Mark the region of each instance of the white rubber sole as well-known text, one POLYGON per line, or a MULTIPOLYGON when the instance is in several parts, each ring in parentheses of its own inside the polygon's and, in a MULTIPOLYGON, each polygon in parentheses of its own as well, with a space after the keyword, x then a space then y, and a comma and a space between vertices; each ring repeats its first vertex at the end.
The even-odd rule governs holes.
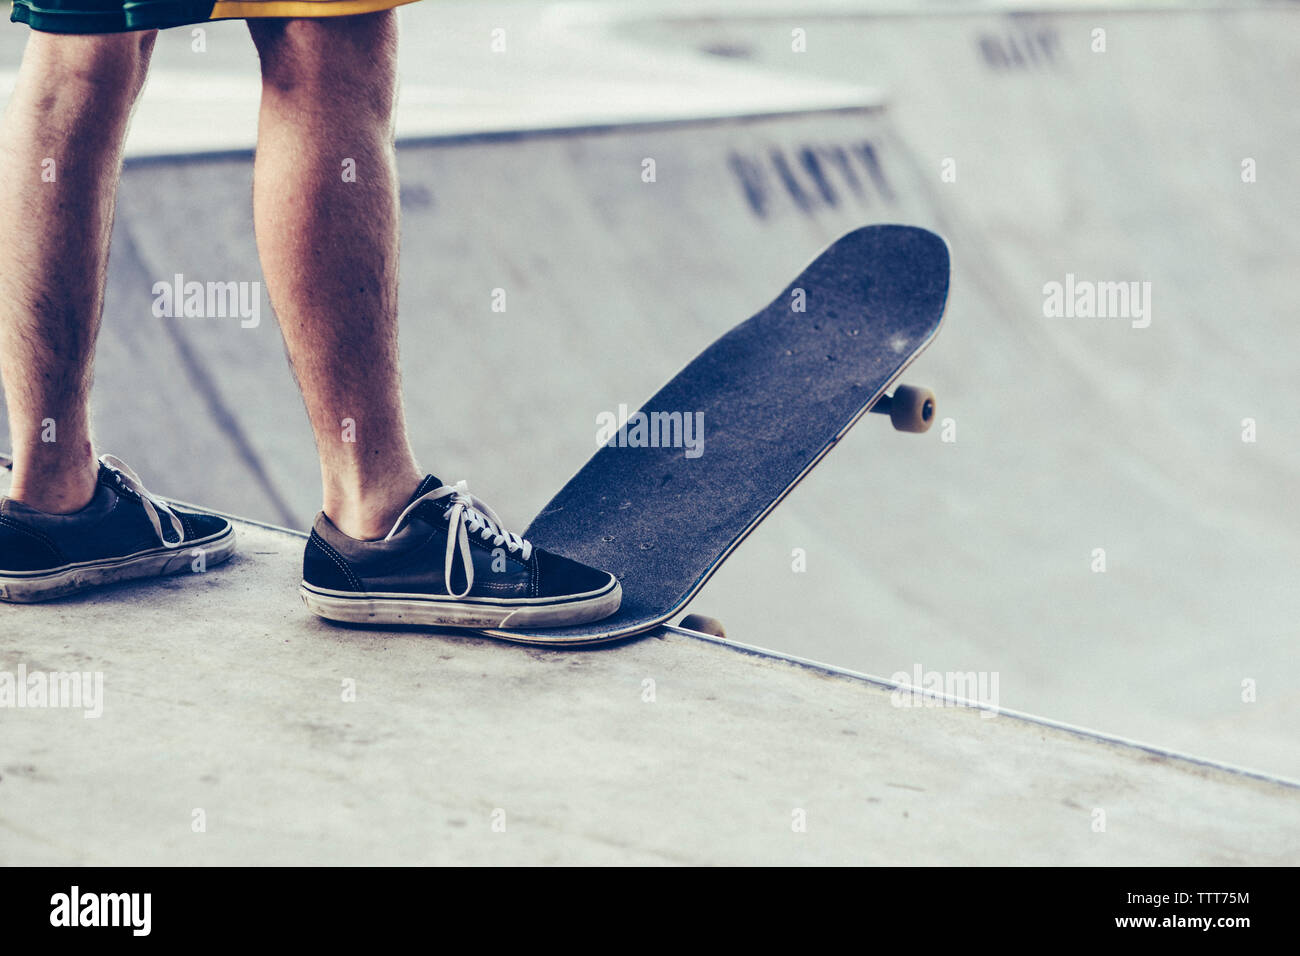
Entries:
POLYGON ((122 557, 70 564, 50 571, 0 573, 0 601, 16 603, 35 603, 59 598, 88 589, 119 582, 173 574, 191 569, 202 555, 202 568, 214 566, 225 561, 236 552, 235 531, 231 526, 222 533, 193 541, 175 549, 157 548, 122 557))
POLYGON ((601 619, 617 611, 621 603, 621 585, 611 578, 610 585, 600 590, 561 599, 494 599, 458 600, 448 597, 346 592, 314 587, 303 581, 299 594, 308 610, 320 617, 340 623, 408 625, 432 627, 483 628, 522 628, 555 627, 585 623, 601 619))

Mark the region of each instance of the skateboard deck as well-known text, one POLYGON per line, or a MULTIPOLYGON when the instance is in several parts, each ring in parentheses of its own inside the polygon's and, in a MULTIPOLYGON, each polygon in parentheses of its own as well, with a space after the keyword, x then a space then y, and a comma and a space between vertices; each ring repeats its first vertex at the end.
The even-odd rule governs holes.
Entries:
MULTIPOLYGON (((622 639, 654 629, 677 615, 735 548, 873 405, 889 403, 886 391, 937 333, 945 308, 949 284, 949 256, 945 240, 923 229, 896 224, 857 228, 829 246, 765 308, 718 339, 653 396, 559 492, 525 530, 533 544, 616 574, 624 591, 620 610, 604 620, 571 627, 483 631, 491 636, 530 644, 579 645, 622 639)), ((933 414, 933 395, 925 413, 933 414)))

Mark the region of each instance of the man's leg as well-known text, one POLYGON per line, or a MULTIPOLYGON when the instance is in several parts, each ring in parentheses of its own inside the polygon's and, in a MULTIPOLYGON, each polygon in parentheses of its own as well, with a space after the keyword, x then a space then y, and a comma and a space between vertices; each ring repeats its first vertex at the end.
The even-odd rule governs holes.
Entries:
POLYGON ((357 538, 377 538, 387 532, 423 478, 409 448, 402 405, 397 349, 398 205, 392 118, 396 81, 397 16, 393 10, 356 17, 248 21, 261 61, 263 88, 254 179, 254 219, 264 275, 315 435, 322 468, 325 513, 344 533, 357 538))
POLYGON ((321 459, 325 500, 305 549, 302 597, 311 611, 331 621, 473 627, 521 627, 578 624, 610 615, 621 603, 621 587, 612 575, 554 555, 503 529, 491 510, 462 487, 441 485, 433 475, 421 476, 410 453, 402 409, 397 357, 398 204, 392 122, 396 48, 395 14, 391 11, 354 17, 249 23, 262 60, 263 96, 255 174, 255 223, 265 276, 313 427, 321 459), (355 443, 343 440, 346 419, 355 421, 355 443))
POLYGON ((31 33, 14 90, 0 124, 0 341, 0 362, 13 446, 14 472, 10 497, 45 512, 66 513, 85 507, 94 493, 97 469, 89 432, 89 402, 94 346, 100 322, 116 188, 130 111, 143 84, 156 32, 149 31, 90 36, 31 33))

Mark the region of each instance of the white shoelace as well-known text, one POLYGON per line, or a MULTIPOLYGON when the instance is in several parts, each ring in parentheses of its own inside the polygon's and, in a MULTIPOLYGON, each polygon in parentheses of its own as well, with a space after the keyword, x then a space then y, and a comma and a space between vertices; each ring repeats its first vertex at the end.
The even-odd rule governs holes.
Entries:
POLYGON ((116 474, 123 484, 138 496, 151 523, 162 544, 168 548, 177 548, 183 544, 185 535, 183 524, 170 506, 147 490, 139 477, 130 467, 114 456, 105 454, 99 458, 100 463, 116 474), (162 530, 161 517, 164 513, 177 535, 177 539, 174 543, 167 540, 162 530))
POLYGON ((490 540, 494 546, 505 545, 510 553, 521 551, 523 561, 529 560, 532 552, 532 544, 517 534, 504 529, 502 520, 486 503, 469 493, 466 480, 462 480, 453 485, 444 485, 423 494, 410 503, 398 518, 384 540, 390 540, 401 528, 412 511, 424 502, 451 496, 452 500, 446 513, 449 525, 444 570, 445 580, 449 595, 458 598, 466 597, 473 585, 474 573, 468 534, 473 533, 479 534, 483 540, 490 540), (467 583, 464 591, 457 593, 451 592, 451 585, 454 560, 458 547, 467 583))

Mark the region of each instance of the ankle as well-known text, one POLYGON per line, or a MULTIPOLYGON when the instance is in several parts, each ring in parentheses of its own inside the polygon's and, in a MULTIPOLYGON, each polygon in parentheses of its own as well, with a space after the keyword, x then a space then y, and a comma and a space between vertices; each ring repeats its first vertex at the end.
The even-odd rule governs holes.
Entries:
POLYGON ((373 486, 362 489, 351 489, 349 493, 330 492, 327 487, 323 511, 337 528, 350 537, 362 540, 372 540, 384 537, 407 505, 423 477, 417 473, 403 479, 385 481, 382 486, 373 486))
POLYGON ((84 509, 94 497, 98 480, 98 464, 93 458, 74 467, 51 471, 33 468, 16 457, 14 464, 14 475, 8 497, 37 510, 50 514, 70 514, 84 509))

